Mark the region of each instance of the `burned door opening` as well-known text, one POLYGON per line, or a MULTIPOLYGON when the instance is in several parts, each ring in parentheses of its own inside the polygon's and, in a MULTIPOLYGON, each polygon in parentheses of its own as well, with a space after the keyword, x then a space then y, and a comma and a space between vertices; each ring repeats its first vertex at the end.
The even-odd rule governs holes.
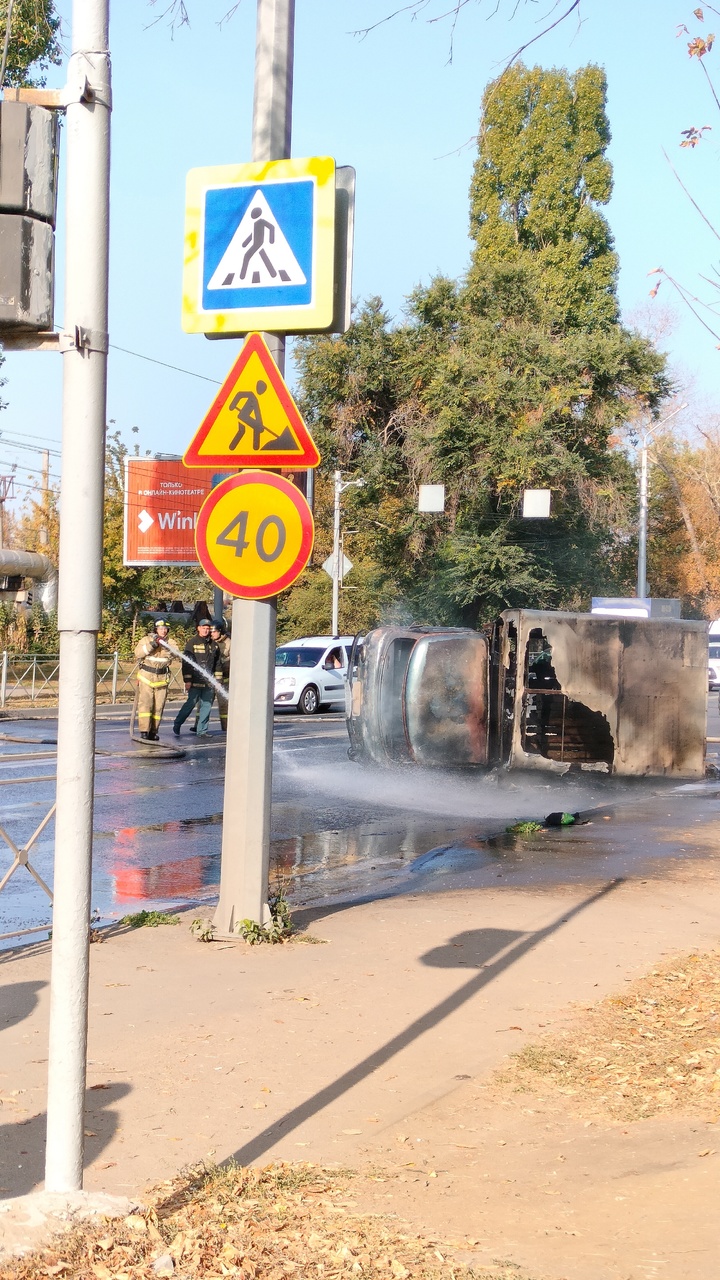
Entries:
POLYGON ((521 727, 521 748, 528 754, 565 764, 605 766, 610 772, 614 759, 614 744, 608 721, 604 715, 569 697, 562 690, 553 663, 552 646, 541 628, 530 631, 525 653, 521 727))

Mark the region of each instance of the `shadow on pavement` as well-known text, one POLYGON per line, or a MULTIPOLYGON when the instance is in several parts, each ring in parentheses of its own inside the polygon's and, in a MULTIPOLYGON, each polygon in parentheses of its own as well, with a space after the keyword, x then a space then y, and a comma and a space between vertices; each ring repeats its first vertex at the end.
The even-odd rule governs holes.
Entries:
MULTIPOLYGON (((37 1189, 44 1180, 46 1133, 46 1112, 25 1119, 0 1125, 0 1200, 25 1195, 37 1189)), ((86 1091, 85 1144, 84 1167, 92 1163, 113 1138, 118 1126, 118 1115, 112 1106, 131 1091, 130 1084, 117 1082, 106 1086, 92 1088, 86 1091)))
POLYGON ((38 992, 47 985, 47 981, 27 981, 9 984, 3 987, 2 1004, 2 1012, 0 1016, 0 1031, 16 1025, 23 1021, 33 1013, 38 1003, 38 992))
POLYGON ((500 929, 476 930, 460 935, 445 946, 435 948, 420 959, 425 964, 441 967, 460 967, 460 959, 451 964, 450 958, 458 947, 470 946, 473 967, 482 966, 481 970, 458 989, 348 1071, 266 1128, 233 1154, 230 1159, 245 1165, 257 1160, 277 1141, 336 1100, 389 1061, 392 1057, 453 1013, 506 970, 576 916, 599 902, 623 883, 623 879, 615 879, 567 911, 546 927, 526 935, 500 929), (517 936, 520 940, 511 945, 517 936))
POLYGON ((435 947, 421 957, 421 963, 431 967, 444 968, 456 968, 461 967, 482 968, 501 952, 522 938, 532 936, 519 931, 491 928, 466 931, 453 937, 446 945, 435 947))

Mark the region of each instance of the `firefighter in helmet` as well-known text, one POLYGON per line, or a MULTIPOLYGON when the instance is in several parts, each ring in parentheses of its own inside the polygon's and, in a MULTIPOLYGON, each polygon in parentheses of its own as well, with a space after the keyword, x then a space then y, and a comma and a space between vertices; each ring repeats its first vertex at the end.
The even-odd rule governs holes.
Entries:
POLYGON ((227 627, 223 618, 215 618, 211 625, 211 638, 217 646, 218 652, 218 664, 216 669, 221 678, 221 682, 226 694, 225 699, 218 694, 218 710, 222 732, 227 732, 228 704, 227 696, 229 688, 230 660, 230 638, 227 634, 227 627))
POLYGON ((171 652, 160 643, 168 641, 169 629, 166 619, 157 619, 151 633, 143 638, 136 647, 135 656, 139 661, 138 674, 137 718, 141 738, 156 741, 160 738, 158 731, 166 700, 170 677, 171 652))

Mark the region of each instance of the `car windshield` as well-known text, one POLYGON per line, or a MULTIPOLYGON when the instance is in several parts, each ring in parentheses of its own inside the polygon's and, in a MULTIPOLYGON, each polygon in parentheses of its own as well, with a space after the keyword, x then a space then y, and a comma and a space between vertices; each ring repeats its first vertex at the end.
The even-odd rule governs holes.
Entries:
POLYGON ((295 667, 310 668, 316 666, 320 661, 324 652, 322 648, 306 647, 281 647, 276 650, 275 667, 295 667))
POLYGON ((720 659, 720 644, 711 644, 709 648, 709 657, 713 659, 720 659))

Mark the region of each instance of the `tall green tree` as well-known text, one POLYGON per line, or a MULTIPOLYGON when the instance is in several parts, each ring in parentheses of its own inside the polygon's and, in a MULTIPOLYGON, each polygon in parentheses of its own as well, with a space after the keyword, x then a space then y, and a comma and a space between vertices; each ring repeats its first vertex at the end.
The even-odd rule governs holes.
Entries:
POLYGON ((365 304, 347 335, 302 341, 298 352, 304 408, 321 441, 325 466, 364 476, 367 484, 351 498, 359 563, 382 587, 365 622, 394 615, 433 622, 478 624, 506 606, 587 607, 590 594, 625 589, 632 579, 635 477, 617 442, 620 427, 639 412, 654 412, 671 389, 662 358, 645 339, 620 324, 616 292, 617 262, 608 225, 598 206, 609 198, 612 174, 604 152, 609 140, 603 74, 593 66, 575 74, 517 67, 490 86, 485 96, 469 212, 474 245, 468 276, 460 282, 439 278, 413 292, 405 323, 393 329, 378 299, 365 304), (521 515, 522 492, 529 487, 551 488, 554 512, 548 521, 525 521, 521 515), (444 482, 447 508, 442 518, 417 514, 417 485, 422 482, 444 482))
POLYGON ((505 263, 523 267, 541 282, 547 317, 563 328, 591 328, 618 322, 616 287, 618 266, 609 226, 599 207, 608 203, 612 189, 612 169, 605 153, 611 137, 606 111, 606 80, 602 69, 592 65, 570 74, 563 70, 528 69, 518 63, 488 87, 483 100, 478 154, 471 189, 470 227, 475 242, 474 263, 478 266, 505 263))

